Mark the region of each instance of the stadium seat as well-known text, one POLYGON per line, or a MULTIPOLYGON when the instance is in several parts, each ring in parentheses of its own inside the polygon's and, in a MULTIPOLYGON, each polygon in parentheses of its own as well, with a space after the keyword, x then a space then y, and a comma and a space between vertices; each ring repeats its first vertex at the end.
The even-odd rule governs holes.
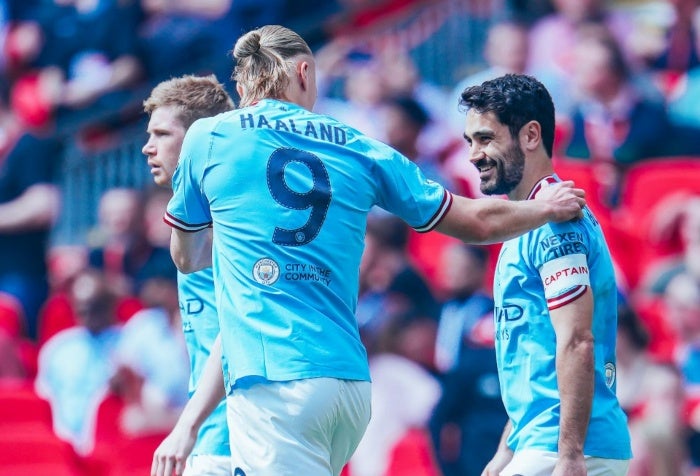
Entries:
POLYGON ((625 173, 620 200, 620 207, 636 216, 641 217, 648 213, 659 200, 673 193, 684 191, 700 195, 700 157, 674 157, 672 158, 662 158, 644 161, 631 166, 625 173))
POLYGON ((618 256, 618 260, 628 276, 628 280, 632 286, 636 285, 649 264, 680 250, 653 244, 650 240, 650 232, 655 215, 654 209, 663 200, 679 193, 696 194, 700 195, 700 157, 674 157, 648 160, 633 165, 626 171, 621 190, 619 207, 614 212, 612 223, 618 235, 610 247, 626 254, 625 258, 618 256))
POLYGON ((0 329, 5 331, 11 338, 18 338, 23 335, 24 329, 24 320, 21 305, 17 299, 10 295, 5 293, 0 293, 0 329))
POLYGON ((168 434, 153 434, 144 436, 135 437, 124 440, 118 449, 119 455, 129 455, 129 458, 118 458, 109 476, 140 476, 149 474, 152 462, 153 454, 158 446, 168 434))
POLYGON ((11 426, 29 424, 36 424, 51 430, 52 426, 51 408, 48 402, 40 397, 34 390, 33 385, 29 382, 5 382, 0 385, 0 429, 11 426))
POLYGON ((41 347, 53 336, 60 331, 71 327, 77 324, 76 318, 67 295, 61 293, 57 293, 50 297, 46 302, 40 313, 38 327, 38 342, 41 347))
POLYGON ((419 429, 410 429, 395 446, 392 451, 388 468, 385 474, 387 476, 440 476, 440 471, 434 453, 432 443, 430 437, 426 431, 419 429))
POLYGON ((98 408, 95 422, 94 447, 90 454, 81 457, 80 464, 85 473, 94 476, 110 476, 116 461, 119 459, 120 448, 126 438, 120 427, 120 418, 124 403, 120 397, 110 393, 103 399, 98 408))
POLYGON ((0 468, 2 468, 2 474, 13 475, 18 474, 8 468, 16 467, 28 473, 33 466, 34 472, 28 474, 49 474, 53 475, 55 473, 40 473, 38 468, 50 467, 55 468, 60 467, 64 468, 63 474, 78 474, 76 455, 69 444, 61 440, 50 431, 35 427, 19 427, 9 431, 0 432, 0 468))

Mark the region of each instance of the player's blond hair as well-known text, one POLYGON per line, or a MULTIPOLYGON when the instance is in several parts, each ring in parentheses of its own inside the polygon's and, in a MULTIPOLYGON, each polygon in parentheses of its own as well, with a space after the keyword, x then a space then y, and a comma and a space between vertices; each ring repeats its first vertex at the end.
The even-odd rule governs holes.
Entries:
POLYGON ((235 106, 233 101, 223 86, 214 75, 204 76, 186 75, 160 82, 152 91, 150 95, 143 103, 144 111, 150 115, 158 108, 166 106, 175 106, 179 112, 179 118, 186 130, 198 119, 205 117, 210 117, 233 109, 235 106))
POLYGON ((293 59, 300 55, 312 55, 311 50, 306 42, 294 31, 279 25, 268 25, 249 32, 239 38, 234 47, 232 53, 236 63, 232 78, 242 86, 243 92, 240 103, 242 107, 250 105, 256 101, 265 98, 282 99, 290 80, 290 74, 294 71, 295 65, 293 59))

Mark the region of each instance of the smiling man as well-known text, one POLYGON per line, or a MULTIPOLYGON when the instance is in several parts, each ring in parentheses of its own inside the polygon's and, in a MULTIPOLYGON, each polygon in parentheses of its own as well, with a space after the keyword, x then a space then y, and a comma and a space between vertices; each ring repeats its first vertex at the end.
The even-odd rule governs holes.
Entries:
MULTIPOLYGON (((626 475, 631 453, 626 418, 615 395, 615 352, 617 293, 612 261, 599 224, 586 207, 580 219, 562 223, 550 223, 504 243, 497 264, 494 289, 497 361, 502 395, 509 419, 496 454, 483 472, 488 476, 545 476, 626 475)), ((554 174, 551 158, 554 135, 554 107, 550 95, 541 83, 526 75, 507 75, 464 90, 460 104, 468 110, 464 137, 470 144, 470 160, 479 170, 482 191, 486 194, 504 194, 514 201, 532 200, 542 188, 560 180, 554 174)))

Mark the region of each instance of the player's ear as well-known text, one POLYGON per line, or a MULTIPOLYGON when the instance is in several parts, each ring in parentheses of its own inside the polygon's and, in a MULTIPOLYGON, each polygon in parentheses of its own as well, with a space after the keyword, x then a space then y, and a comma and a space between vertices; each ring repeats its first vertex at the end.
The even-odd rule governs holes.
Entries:
POLYGON ((520 135, 521 145, 524 149, 530 151, 534 151, 540 144, 542 139, 541 134, 541 126, 538 121, 532 120, 527 123, 522 127, 520 135))
POLYGON ((237 82, 236 85, 236 90, 239 96, 239 97, 243 97, 244 90, 240 82, 237 82))
POLYGON ((302 60, 297 63, 297 74, 302 90, 306 91, 308 89, 309 73, 310 63, 307 61, 302 60))

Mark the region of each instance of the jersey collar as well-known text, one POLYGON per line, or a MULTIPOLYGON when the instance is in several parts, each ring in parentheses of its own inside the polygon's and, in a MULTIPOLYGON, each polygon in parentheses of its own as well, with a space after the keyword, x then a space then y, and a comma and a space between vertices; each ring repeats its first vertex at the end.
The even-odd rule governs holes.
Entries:
POLYGON ((545 183, 550 184, 555 183, 559 181, 554 175, 549 175, 539 180, 535 185, 528 196, 526 200, 530 200, 534 199, 537 194, 545 183))

